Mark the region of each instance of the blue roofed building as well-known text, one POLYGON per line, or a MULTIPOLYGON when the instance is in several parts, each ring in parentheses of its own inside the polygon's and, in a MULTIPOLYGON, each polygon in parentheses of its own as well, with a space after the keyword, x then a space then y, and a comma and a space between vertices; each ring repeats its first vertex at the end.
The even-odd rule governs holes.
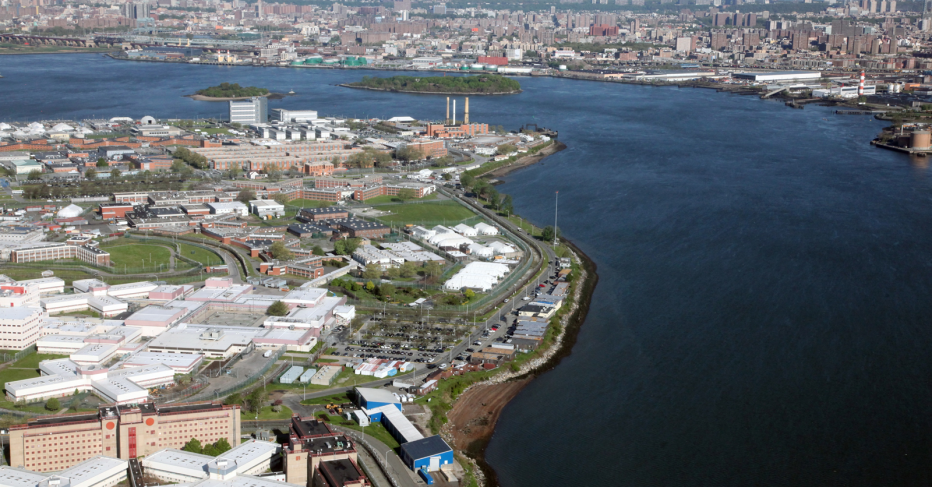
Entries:
POLYGON ((400 456, 407 466, 413 470, 425 470, 432 472, 440 470, 443 465, 453 464, 453 449, 439 436, 436 435, 402 444, 400 448, 400 456))

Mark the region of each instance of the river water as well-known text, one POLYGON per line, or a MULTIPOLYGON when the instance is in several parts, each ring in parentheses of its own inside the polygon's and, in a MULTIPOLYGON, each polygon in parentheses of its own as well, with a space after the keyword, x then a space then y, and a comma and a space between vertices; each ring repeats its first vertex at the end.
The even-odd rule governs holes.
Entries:
MULTIPOLYGON (((517 211, 541 226, 553 222, 554 192, 560 191, 560 227, 598 264, 601 280, 572 356, 528 386, 506 409, 486 454, 504 486, 618 485, 629 486, 928 485, 932 480, 932 257, 932 184, 925 164, 867 145, 882 125, 868 117, 836 116, 827 108, 786 109, 782 103, 703 90, 625 86, 548 78, 521 80, 525 92, 516 96, 471 99, 471 119, 514 129, 528 121, 556 129, 569 148, 536 165, 511 174, 499 189, 514 196, 517 211)), ((443 97, 357 91, 333 86, 373 72, 216 67, 118 62, 95 55, 50 55, 0 57, 0 121, 127 116, 185 117, 226 116, 225 104, 193 101, 181 96, 225 80, 299 94, 270 105, 346 116, 442 118, 443 97)))

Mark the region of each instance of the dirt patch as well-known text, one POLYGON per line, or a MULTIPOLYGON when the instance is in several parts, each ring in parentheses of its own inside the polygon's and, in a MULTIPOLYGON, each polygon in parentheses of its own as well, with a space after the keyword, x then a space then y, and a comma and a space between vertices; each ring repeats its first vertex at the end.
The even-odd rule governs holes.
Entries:
POLYGON ((468 452, 473 455, 483 450, 494 430, 495 425, 505 405, 513 399, 531 380, 531 378, 497 384, 483 384, 472 387, 456 400, 454 407, 447 415, 452 427, 453 436, 456 450, 468 452))

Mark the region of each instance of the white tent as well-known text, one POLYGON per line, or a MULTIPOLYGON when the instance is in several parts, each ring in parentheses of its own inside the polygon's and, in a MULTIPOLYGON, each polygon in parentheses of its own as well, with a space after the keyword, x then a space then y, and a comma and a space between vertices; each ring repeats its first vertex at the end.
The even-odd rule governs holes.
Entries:
POLYGON ((76 205, 72 204, 60 210, 57 214, 58 217, 63 218, 70 218, 79 216, 83 213, 83 209, 76 205))

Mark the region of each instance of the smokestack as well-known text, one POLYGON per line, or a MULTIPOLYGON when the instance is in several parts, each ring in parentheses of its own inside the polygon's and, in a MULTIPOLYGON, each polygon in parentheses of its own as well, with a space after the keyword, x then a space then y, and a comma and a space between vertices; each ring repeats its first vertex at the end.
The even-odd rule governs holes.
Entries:
POLYGON ((447 123, 449 123, 450 117, 450 97, 446 97, 446 119, 447 123))
POLYGON ((465 124, 469 124, 469 99, 467 96, 465 99, 465 107, 464 122, 465 124))
POLYGON ((858 97, 863 96, 864 92, 865 74, 866 73, 862 70, 860 73, 860 78, 858 88, 858 97))
POLYGON ((454 98, 453 103, 453 111, 452 115, 453 115, 452 123, 455 124, 456 122, 456 101, 454 98))

